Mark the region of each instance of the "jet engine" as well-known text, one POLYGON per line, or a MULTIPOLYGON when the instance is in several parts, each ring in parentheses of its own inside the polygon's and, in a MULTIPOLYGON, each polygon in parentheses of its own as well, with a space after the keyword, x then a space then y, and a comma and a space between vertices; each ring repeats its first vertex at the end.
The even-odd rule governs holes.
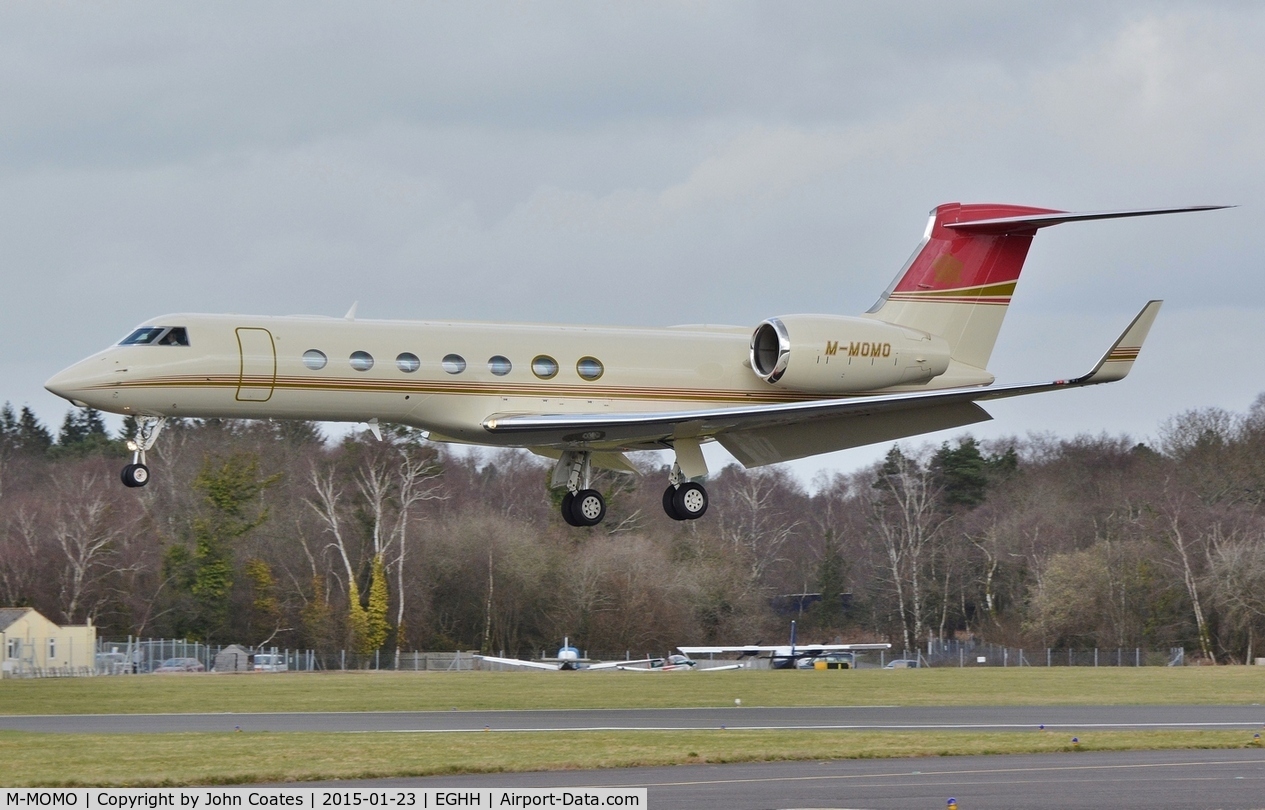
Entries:
POLYGON ((946 371, 950 361, 948 344, 943 338, 921 331, 866 318, 823 315, 794 315, 767 319, 754 330, 750 345, 750 365, 757 375, 770 384, 795 391, 830 394, 868 391, 904 384, 921 384, 946 371))

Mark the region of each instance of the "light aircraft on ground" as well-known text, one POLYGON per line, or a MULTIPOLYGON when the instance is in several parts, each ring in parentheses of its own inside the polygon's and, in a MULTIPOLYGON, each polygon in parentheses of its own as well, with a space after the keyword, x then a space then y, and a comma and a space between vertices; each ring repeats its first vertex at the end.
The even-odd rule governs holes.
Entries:
POLYGON ((697 661, 681 654, 672 654, 664 658, 653 659, 645 666, 634 665, 641 662, 620 663, 618 668, 623 671, 646 672, 668 672, 691 671, 713 672, 740 669, 745 667, 741 664, 736 664, 713 666, 700 666, 697 661))
POLYGON ((847 652, 852 653, 869 651, 888 650, 892 646, 886 643, 836 644, 810 644, 798 645, 796 638, 796 622, 792 620, 789 644, 768 646, 754 645, 732 646, 682 646, 677 648, 687 656, 738 653, 740 658, 753 657, 769 658, 771 669, 795 669, 801 659, 818 657, 833 652, 847 652))
POLYGON ((170 417, 212 417, 364 422, 377 434, 384 421, 417 427, 433 441, 525 448, 555 461, 551 485, 566 488, 561 515, 571 526, 596 526, 607 512, 603 496, 590 484, 593 467, 636 473, 625 452, 665 449, 675 453, 662 506, 672 520, 695 520, 707 511, 705 443, 716 441, 748 468, 990 420, 980 401, 1117 381, 1128 373, 1161 304, 1151 300, 1090 371, 1072 379, 994 386, 987 364, 1036 230, 1067 222, 1207 210, 1221 206, 1077 213, 1011 205, 950 203, 934 208, 918 248, 874 306, 863 315, 801 314, 772 317, 751 327, 700 325, 648 328, 462 322, 358 320, 353 306, 344 318, 176 314, 153 317, 119 342, 48 379, 46 388, 80 406, 136 417, 138 429, 122 479, 127 486, 144 486, 151 476, 145 457, 170 417))
POLYGON ((660 659, 648 658, 644 659, 593 663, 582 657, 579 649, 569 644, 569 639, 565 637, 563 645, 558 651, 553 659, 528 660, 479 655, 473 656, 476 660, 509 666, 558 671, 607 670, 621 668, 625 665, 634 664, 650 664, 660 659))

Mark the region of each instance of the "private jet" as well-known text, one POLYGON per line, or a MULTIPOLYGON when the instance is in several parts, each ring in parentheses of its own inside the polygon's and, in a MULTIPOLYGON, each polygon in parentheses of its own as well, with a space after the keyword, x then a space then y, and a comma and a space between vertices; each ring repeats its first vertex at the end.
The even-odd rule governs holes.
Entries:
POLYGON ((669 519, 700 519, 709 508, 703 445, 714 441, 749 468, 991 420, 979 402, 1122 380, 1131 368, 1161 304, 1151 300, 1088 373, 1069 379, 997 386, 986 367, 1036 230, 1063 223, 1206 210, 1217 206, 1077 213, 1013 205, 948 203, 933 209, 920 245, 871 309, 859 316, 796 314, 768 318, 754 327, 701 325, 651 328, 357 319, 354 307, 343 317, 170 314, 147 320, 113 345, 51 377, 45 387, 73 404, 135 417, 138 428, 121 481, 128 487, 143 487, 151 477, 146 455, 172 416, 364 422, 379 437, 381 423, 412 425, 433 441, 525 448, 553 460, 552 487, 563 488, 562 519, 572 526, 595 526, 606 516, 606 501, 592 483, 593 468, 636 473, 625 452, 664 449, 674 454, 661 504, 669 519))

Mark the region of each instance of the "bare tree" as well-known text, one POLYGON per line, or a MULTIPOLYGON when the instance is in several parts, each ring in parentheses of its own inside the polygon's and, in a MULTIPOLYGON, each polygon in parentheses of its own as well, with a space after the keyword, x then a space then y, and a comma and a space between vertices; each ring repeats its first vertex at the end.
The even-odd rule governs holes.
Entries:
POLYGON ((939 507, 937 498, 938 492, 930 468, 918 459, 907 456, 894 446, 885 462, 878 468, 871 505, 872 524, 885 553, 900 612, 905 649, 912 649, 925 628, 923 569, 926 554, 949 518, 939 507))
MULTIPOLYGON (((65 572, 60 581, 60 599, 61 611, 65 621, 74 622, 80 619, 85 595, 101 578, 112 571, 111 558, 116 551, 115 546, 128 524, 112 519, 110 503, 102 493, 106 491, 95 472, 54 475, 55 510, 51 531, 65 559, 65 572)), ((87 616, 94 617, 95 605, 86 609, 87 616)))

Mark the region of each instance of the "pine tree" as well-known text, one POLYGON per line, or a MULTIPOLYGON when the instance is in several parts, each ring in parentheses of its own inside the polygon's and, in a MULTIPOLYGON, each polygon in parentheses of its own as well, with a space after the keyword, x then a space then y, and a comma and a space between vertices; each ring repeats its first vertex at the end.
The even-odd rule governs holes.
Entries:
POLYGON ((984 501, 989 480, 987 463, 974 439, 968 437, 960 441, 956 449, 950 449, 948 443, 944 443, 931 459, 931 467, 942 490, 944 500, 948 505, 973 508, 984 501))
POLYGON ((57 444, 64 448, 79 444, 85 439, 87 434, 74 410, 67 412, 57 438, 57 444))
POLYGON ((259 499, 260 492, 278 482, 280 475, 261 477, 257 458, 247 454, 235 454, 221 461, 207 460, 192 486, 204 496, 203 507, 190 523, 193 549, 178 545, 170 548, 167 555, 167 565, 176 577, 177 587, 191 596, 192 608, 186 624, 190 636, 205 641, 222 631, 228 624, 231 593, 234 585, 233 557, 237 540, 268 520, 267 508, 251 508, 259 499))
POLYGON ((45 454, 53 444, 53 438, 50 432, 40 422, 28 406, 24 406, 16 424, 15 445, 19 451, 32 454, 45 454))
POLYGON ((57 444, 53 451, 58 456, 84 457, 96 453, 102 453, 114 450, 117 446, 109 436, 100 412, 90 408, 79 410, 72 410, 67 413, 57 439, 57 444))
POLYGON ((841 553, 832 531, 828 529, 823 539, 823 556, 817 568, 817 586, 822 600, 812 607, 814 623, 820 628, 837 628, 843 623, 844 613, 843 599, 848 571, 848 563, 841 553))
POLYGON ((13 404, 10 402, 5 402, 3 409, 0 409, 0 439, 7 440, 18 438, 18 415, 13 413, 13 404))

